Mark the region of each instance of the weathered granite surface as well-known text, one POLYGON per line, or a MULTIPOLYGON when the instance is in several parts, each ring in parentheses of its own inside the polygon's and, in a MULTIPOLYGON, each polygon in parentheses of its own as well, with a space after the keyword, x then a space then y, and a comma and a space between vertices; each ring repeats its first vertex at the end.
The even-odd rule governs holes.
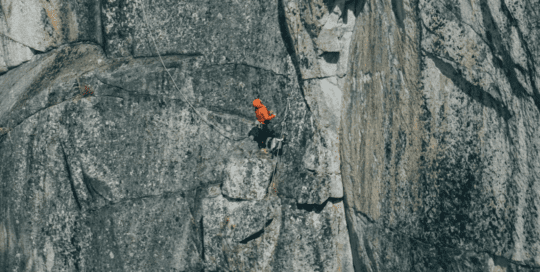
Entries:
MULTIPOLYGON (((301 82, 304 96, 308 105, 314 116, 315 135, 309 145, 310 151, 303 161, 305 167, 324 179, 328 179, 330 187, 329 197, 343 198, 343 188, 341 180, 338 132, 341 120, 342 94, 346 80, 345 76, 347 72, 349 47, 355 23, 355 1, 322 1, 282 0, 285 20, 287 24, 286 36, 294 48, 293 57, 301 82)), ((319 204, 327 198, 320 198, 319 204)))
POLYGON ((7 72, 8 68, 15 67, 26 61, 30 60, 34 55, 29 47, 27 47, 4 36, 0 37, 0 73, 7 72))
POLYGON ((330 179, 313 174, 302 162, 316 152, 312 147, 316 140, 312 113, 307 106, 281 30, 284 26, 277 1, 227 2, 159 2, 103 1, 99 3, 103 32, 103 46, 96 40, 77 42, 53 39, 41 49, 32 48, 33 56, 9 69, 0 79, 0 271, 305 271, 304 267, 320 271, 353 271, 352 257, 341 199, 328 200, 333 188, 330 179), (252 100, 259 97, 278 117, 273 120, 279 130, 289 134, 283 152, 277 157, 262 151, 247 135, 256 125, 252 100), (178 88, 174 84, 158 57, 148 33, 154 35, 165 64, 178 88), (307 204, 297 211, 289 211, 298 203, 323 203, 324 211, 314 210, 307 204), (141 3, 145 5, 151 32, 144 22, 141 3), (294 240, 298 232, 307 237, 301 241, 294 240))
POLYGON ((0 73, 6 72, 8 68, 17 66, 31 58, 34 53, 45 52, 64 44, 81 41, 102 44, 101 1, 84 0, 80 1, 54 0, 1 0, 0 5, 0 73))
POLYGON ((539 132, 540 100, 539 48, 538 1, 386 1, 361 1, 350 51, 350 69, 342 103, 340 143, 342 174, 348 223, 356 270, 365 271, 540 271, 538 203, 540 136, 539 132))
POLYGON ((540 0, 290 0, 126 1, 0 0, 0 271, 515 271, 540 271, 540 69, 540 0), (279 156, 264 152, 248 136, 257 123, 251 103, 257 97, 278 116, 271 122, 288 137, 279 156))

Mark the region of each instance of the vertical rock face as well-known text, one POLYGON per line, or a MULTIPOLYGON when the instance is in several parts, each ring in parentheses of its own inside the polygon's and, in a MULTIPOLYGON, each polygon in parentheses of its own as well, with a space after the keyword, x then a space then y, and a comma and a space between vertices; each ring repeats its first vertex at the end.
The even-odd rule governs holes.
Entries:
POLYGON ((102 43, 100 15, 100 1, 85 0, 81 1, 51 0, 1 0, 0 5, 0 47, 0 73, 7 71, 7 69, 18 65, 29 60, 33 55, 32 51, 45 52, 64 44, 82 41, 94 43, 102 43))
POLYGON ((540 1, 482 0, 377 0, 167 1, 74 1, 0 0, 0 252, 0 271, 496 271, 540 271, 540 158, 540 46, 540 1), (272 122, 277 133, 287 135, 282 152, 272 154, 258 148, 259 143, 248 137, 257 128, 252 101, 257 97, 278 116, 272 122))
POLYGON ((540 32, 537 11, 540 7, 537 1, 381 1, 361 1, 349 55, 350 61, 347 86, 344 90, 340 137, 341 165, 347 217, 356 268, 365 271, 528 271, 540 269, 538 207, 539 147, 538 121, 540 105, 539 76, 540 52, 536 41, 540 32))
POLYGON ((306 271, 353 271, 352 256, 342 200, 335 179, 316 173, 312 163, 319 154, 313 114, 305 102, 294 66, 284 41, 285 17, 277 1, 101 1, 95 4, 19 1, 2 3, 3 37, 24 46, 2 51, 8 70, 0 78, 0 271, 306 271), (277 131, 288 134, 283 150, 276 156, 258 149, 258 143, 247 137, 257 123, 252 102, 257 97, 278 116, 273 121, 277 131), (92 22, 99 24, 94 32, 80 30, 92 22), (58 21, 51 23, 47 11, 57 11, 58 21), (14 34, 15 29, 25 27, 27 32, 14 34), (23 26, 24 16, 34 16, 23 26), (79 24, 65 25, 69 18, 79 24))
MULTIPOLYGON (((282 2, 287 25, 286 33, 288 39, 294 48, 293 58, 298 71, 306 101, 313 113, 313 121, 316 128, 313 142, 309 143, 309 151, 302 160, 305 167, 317 175, 329 180, 329 197, 343 197, 343 189, 341 181, 339 153, 339 142, 338 131, 341 119, 341 100, 347 72, 349 47, 355 22, 355 2, 342 0, 338 1, 312 1, 292 0, 282 2)), ((322 197, 319 202, 324 201, 322 197)))

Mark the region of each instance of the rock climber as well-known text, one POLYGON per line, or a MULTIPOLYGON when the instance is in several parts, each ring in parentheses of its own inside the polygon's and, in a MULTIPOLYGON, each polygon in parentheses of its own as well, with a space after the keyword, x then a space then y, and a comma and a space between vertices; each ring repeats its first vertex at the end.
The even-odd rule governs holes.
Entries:
POLYGON ((264 125, 268 125, 267 121, 269 121, 277 116, 275 116, 272 111, 268 111, 268 109, 262 104, 261 100, 257 98, 253 101, 253 105, 256 109, 255 112, 257 119, 260 123, 264 125))
POLYGON ((259 148, 266 152, 266 145, 268 144, 268 140, 273 136, 273 131, 269 128, 270 120, 277 117, 263 105, 261 100, 257 98, 253 101, 253 105, 255 108, 255 114, 257 119, 260 124, 251 130, 249 134, 254 136, 254 140, 258 143, 259 148))
POLYGON ((271 124, 270 120, 271 120, 277 116, 272 112, 274 111, 269 111, 262 103, 260 99, 256 98, 253 102, 253 106, 256 108, 255 112, 257 119, 261 124, 259 130, 255 133, 253 133, 255 139, 261 148, 266 152, 266 148, 270 144, 270 149, 275 150, 281 149, 281 141, 283 141, 283 136, 280 140, 276 138, 276 134, 274 130, 270 128, 271 124), (270 143, 270 139, 272 139, 272 143, 270 143))

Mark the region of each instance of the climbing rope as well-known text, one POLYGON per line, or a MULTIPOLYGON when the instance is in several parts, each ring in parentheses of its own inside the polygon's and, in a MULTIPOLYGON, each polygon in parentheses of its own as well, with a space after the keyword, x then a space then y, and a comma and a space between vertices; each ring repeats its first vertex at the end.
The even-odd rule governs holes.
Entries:
MULTIPOLYGON (((288 116, 288 114, 287 116, 290 106, 290 101, 289 103, 290 94, 288 98, 287 96, 287 108, 284 115, 285 116, 282 121, 281 123, 282 131, 286 130, 284 129, 284 125, 283 125, 285 122, 288 116)), ((282 136, 283 138, 283 135, 282 136)))
POLYGON ((240 137, 236 137, 229 135, 218 129, 216 125, 212 124, 201 115, 189 101, 178 87, 174 79, 166 67, 161 55, 158 49, 157 44, 152 34, 151 35, 150 27, 147 20, 143 2, 145 0, 141 0, 141 8, 143 12, 143 18, 148 31, 148 34, 151 38, 155 47, 156 53, 157 53, 162 64, 165 70, 171 79, 175 87, 182 96, 186 102, 193 110, 210 128, 214 129, 223 136, 229 140, 238 141, 248 138, 250 136, 240 137))

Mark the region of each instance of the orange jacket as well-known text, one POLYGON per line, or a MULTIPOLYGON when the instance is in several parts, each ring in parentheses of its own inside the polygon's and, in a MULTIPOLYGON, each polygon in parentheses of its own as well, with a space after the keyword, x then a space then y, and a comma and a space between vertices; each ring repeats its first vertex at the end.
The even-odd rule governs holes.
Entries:
POLYGON ((264 124, 264 121, 274 119, 272 118, 276 117, 273 113, 270 117, 269 112, 267 109, 262 103, 260 99, 255 99, 253 102, 253 106, 257 108, 255 112, 257 119, 260 123, 264 124))

